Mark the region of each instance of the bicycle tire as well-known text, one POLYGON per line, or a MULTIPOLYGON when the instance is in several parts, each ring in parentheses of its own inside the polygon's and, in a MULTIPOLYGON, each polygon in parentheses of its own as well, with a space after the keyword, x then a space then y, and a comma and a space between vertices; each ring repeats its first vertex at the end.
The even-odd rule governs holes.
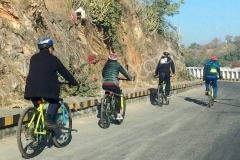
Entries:
POLYGON ((118 120, 118 121, 120 124, 123 123, 124 117, 125 119, 126 111, 126 102, 125 97, 126 96, 122 95, 123 101, 123 107, 120 102, 120 113, 123 118, 122 120, 118 120))
POLYGON ((165 101, 166 101, 166 105, 169 105, 170 100, 170 96, 168 99, 166 96, 165 101))
POLYGON ((211 91, 211 106, 215 105, 214 104, 214 97, 213 99, 214 95, 213 88, 211 85, 210 89, 211 91))
POLYGON ((213 90, 212 86, 210 86, 209 93, 208 98, 209 96, 209 102, 208 106, 210 107, 213 106, 214 101, 213 100, 213 90))
POLYGON ((163 91, 162 86, 163 85, 159 85, 158 87, 157 94, 159 107, 162 107, 163 105, 163 96, 164 98, 163 94, 162 89, 163 91))
POLYGON ((110 120, 108 114, 108 109, 110 112, 110 96, 107 94, 105 94, 102 99, 101 107, 100 112, 100 124, 101 128, 105 129, 109 127, 110 125, 110 120))
POLYGON ((71 132, 72 130, 72 121, 71 112, 70 108, 66 105, 62 104, 62 106, 60 107, 62 111, 61 110, 61 114, 55 116, 58 116, 56 122, 57 123, 59 127, 52 131, 53 143, 54 143, 56 147, 61 148, 66 146, 71 142, 72 138, 71 132), (65 116, 65 120, 64 118, 65 116))
POLYGON ((38 140, 38 135, 34 134, 34 128, 35 130, 34 122, 32 123, 30 127, 28 127, 28 125, 32 118, 31 116, 35 115, 37 118, 39 114, 36 108, 32 107, 29 107, 25 109, 20 116, 18 123, 17 132, 17 139, 18 147, 20 152, 24 158, 30 158, 34 157, 37 153, 39 149, 41 144, 38 140), (23 145, 23 142, 21 138, 22 137, 22 133, 26 140, 27 142, 29 138, 33 142, 28 143, 25 148, 23 145), (32 151, 31 153, 27 153, 27 151, 32 151))

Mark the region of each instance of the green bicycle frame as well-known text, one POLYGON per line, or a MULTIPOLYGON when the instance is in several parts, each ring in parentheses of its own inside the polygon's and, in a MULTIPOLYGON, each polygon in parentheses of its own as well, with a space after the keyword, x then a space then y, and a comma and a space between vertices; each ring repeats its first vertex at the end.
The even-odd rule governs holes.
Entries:
MULTIPOLYGON (((120 99, 120 104, 121 102, 120 107, 122 109, 124 109, 124 98, 123 94, 121 94, 120 99)), ((114 96, 113 94, 111 97, 112 99, 111 100, 112 104, 111 104, 113 108, 114 109, 115 109, 116 101, 115 97, 114 96), (113 102, 114 102, 114 103, 113 104, 113 102)))
POLYGON ((214 96, 213 89, 212 85, 210 85, 211 95, 212 99, 214 96))
MULTIPOLYGON (((35 127, 34 133, 37 134, 44 134, 44 135, 46 134, 46 130, 41 131, 37 131, 38 127, 39 129, 40 118, 43 123, 41 124, 43 125, 42 128, 45 128, 44 119, 43 109, 44 105, 48 102, 44 102, 42 103, 41 103, 37 109, 38 113, 40 113, 38 117, 36 126, 35 127)), ((28 125, 29 128, 33 122, 36 115, 35 112, 29 124, 28 125)))
POLYGON ((122 93, 121 95, 121 102, 120 106, 121 104, 121 109, 124 109, 124 97, 122 93))

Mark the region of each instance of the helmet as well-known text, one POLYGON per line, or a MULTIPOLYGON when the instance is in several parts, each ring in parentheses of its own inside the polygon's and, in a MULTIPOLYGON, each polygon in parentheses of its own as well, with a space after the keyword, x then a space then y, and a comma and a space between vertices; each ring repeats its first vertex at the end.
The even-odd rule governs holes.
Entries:
POLYGON ((117 54, 115 53, 111 53, 108 58, 111 60, 117 60, 118 58, 117 54))
POLYGON ((38 47, 40 50, 43 49, 47 49, 52 46, 53 46, 53 40, 49 38, 44 38, 39 41, 38 42, 38 47))
POLYGON ((164 54, 162 55, 166 55, 164 56, 169 55, 170 55, 170 53, 166 51, 162 53, 164 54))
POLYGON ((217 60, 217 57, 214 55, 212 55, 211 58, 211 60, 217 60))

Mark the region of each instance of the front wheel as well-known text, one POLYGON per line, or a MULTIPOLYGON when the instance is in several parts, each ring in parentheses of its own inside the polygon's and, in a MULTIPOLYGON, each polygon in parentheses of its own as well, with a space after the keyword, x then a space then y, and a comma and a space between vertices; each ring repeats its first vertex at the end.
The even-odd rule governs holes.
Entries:
POLYGON ((111 112, 110 105, 110 96, 107 94, 105 94, 102 100, 100 112, 100 127, 104 129, 108 128, 110 126, 110 122, 109 113, 111 112))
POLYGON ((52 132, 53 141, 56 147, 60 148, 68 145, 70 142, 72 138, 71 132, 72 130, 72 122, 71 111, 68 106, 67 106, 63 104, 62 103, 62 107, 60 107, 60 114, 57 114, 56 117, 56 122, 59 127, 53 131, 52 132))
MULTIPOLYGON (((17 141, 19 150, 24 158, 31 158, 35 156, 40 148, 41 141, 42 135, 36 134, 34 133, 35 127, 37 120, 38 116, 38 112, 36 108, 32 107, 27 107, 22 113, 20 117, 18 122, 17 133, 17 141)), ((38 125, 41 126, 41 124, 38 125)))

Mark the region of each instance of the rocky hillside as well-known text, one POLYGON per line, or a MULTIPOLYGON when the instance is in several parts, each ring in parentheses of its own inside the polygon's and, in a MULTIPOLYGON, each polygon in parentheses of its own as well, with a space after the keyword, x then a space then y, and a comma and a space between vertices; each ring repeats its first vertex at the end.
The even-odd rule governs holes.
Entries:
MULTIPOLYGON (((25 80, 28 73, 29 65, 29 60, 32 55, 38 52, 37 45, 38 40, 44 37, 51 37, 54 41, 55 55, 60 58, 66 67, 79 68, 84 64, 89 63, 88 59, 90 55, 94 55, 100 57, 95 65, 89 65, 92 71, 91 74, 87 75, 87 79, 94 79, 98 86, 101 86, 101 70, 107 58, 109 51, 105 43, 101 32, 86 18, 86 21, 83 25, 79 19, 76 24, 70 19, 71 11, 68 7, 66 0, 53 0, 49 1, 43 0, 1 0, 0 3, 0 45, 1 49, 0 54, 0 106, 7 106, 13 104, 23 104, 27 102, 22 99, 25 85, 25 80)), ((167 41, 164 37, 157 35, 147 36, 142 29, 138 17, 135 12, 134 7, 128 0, 123 0, 123 17, 121 25, 118 29, 120 33, 118 53, 120 62, 132 75, 136 76, 136 82, 124 82, 123 86, 130 88, 143 87, 151 84, 153 72, 157 61, 165 50, 171 52, 176 65, 177 73, 181 73, 185 69, 184 59, 179 52, 177 44, 167 41)), ((177 75, 176 81, 184 79, 177 75)), ((82 72, 88 71, 83 69, 82 72)))

